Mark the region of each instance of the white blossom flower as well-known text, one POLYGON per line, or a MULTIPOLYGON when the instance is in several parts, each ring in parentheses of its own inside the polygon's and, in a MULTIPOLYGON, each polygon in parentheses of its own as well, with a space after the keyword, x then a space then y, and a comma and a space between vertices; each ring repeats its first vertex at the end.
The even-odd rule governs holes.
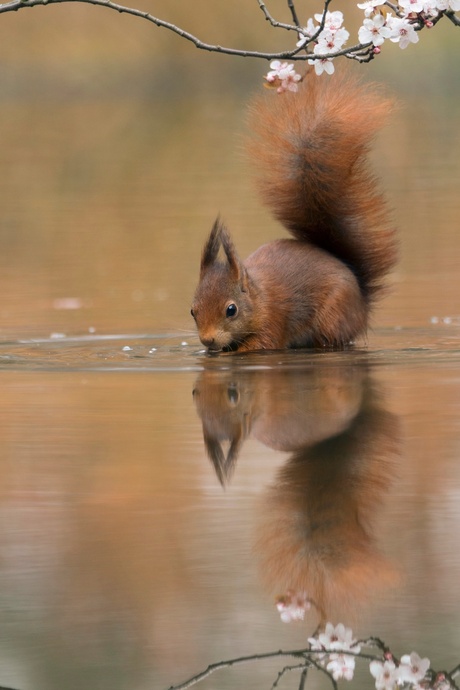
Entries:
POLYGON ((333 678, 337 681, 341 679, 352 680, 353 678, 355 666, 355 657, 345 654, 334 653, 329 656, 329 660, 326 665, 326 669, 332 674, 333 678))
POLYGON ((282 93, 287 90, 296 92, 298 90, 298 86, 297 82, 301 80, 301 76, 295 70, 293 64, 276 60, 275 60, 270 63, 271 70, 265 77, 267 84, 277 89, 278 93, 282 93))
POLYGON ((442 11, 447 10, 459 11, 460 9, 460 0, 437 0, 436 2, 436 6, 438 10, 442 11))
POLYGON ((335 69, 334 65, 331 58, 323 58, 314 60, 312 59, 308 60, 308 64, 314 65, 316 75, 321 75, 324 71, 328 74, 334 73, 335 69))
POLYGON ((421 659, 419 655, 415 652, 413 652, 409 655, 405 655, 401 657, 400 665, 397 670, 398 674, 398 680, 415 684, 419 681, 423 680, 430 666, 430 660, 426 658, 421 659))
POLYGON ((389 25, 391 32, 390 40, 393 42, 399 43, 400 48, 405 49, 411 43, 417 43, 419 40, 419 36, 415 29, 414 25, 410 23, 407 19, 394 17, 391 15, 387 15, 387 25, 389 25))
POLYGON ((434 0, 428 0, 430 1, 425 1, 423 4, 423 13, 428 17, 437 17, 439 13, 439 11, 436 5, 436 1, 434 0))
POLYGON ((404 11, 406 15, 412 13, 412 12, 417 13, 421 13, 424 9, 424 0, 399 0, 399 5, 404 11))
POLYGON ((299 33, 299 40, 296 44, 297 47, 302 47, 316 32, 318 28, 314 23, 313 19, 309 18, 306 26, 302 28, 302 34, 299 33))
POLYGON ((389 660, 382 662, 375 660, 370 663, 370 673, 375 679, 375 684, 376 690, 393 690, 398 680, 395 663, 393 661, 389 660))
MULTIPOLYGON (((324 29, 328 29, 334 31, 338 30, 342 25, 344 20, 343 13, 337 10, 338 11, 327 11, 325 18, 324 29)), ((314 17, 320 25, 324 14, 320 13, 321 14, 315 14, 314 17)))
POLYGON ((336 31, 326 30, 321 33, 318 39, 318 41, 314 48, 314 54, 325 55, 335 52, 341 49, 343 45, 349 37, 349 32, 343 28, 336 31))
POLYGON ((376 7, 384 4, 385 0, 367 0, 357 4, 358 8, 363 9, 366 17, 370 17, 374 12, 376 7))
POLYGON ((295 593, 289 590, 285 595, 279 597, 276 603, 277 609, 279 611, 281 620, 287 623, 296 620, 304 620, 305 612, 310 609, 311 604, 305 592, 301 592, 295 593))
POLYGON ((364 19, 363 26, 359 29, 358 35, 359 41, 363 44, 372 42, 376 46, 382 45, 385 39, 390 37, 392 33, 391 29, 386 25, 384 17, 380 14, 376 14, 373 18, 364 19))

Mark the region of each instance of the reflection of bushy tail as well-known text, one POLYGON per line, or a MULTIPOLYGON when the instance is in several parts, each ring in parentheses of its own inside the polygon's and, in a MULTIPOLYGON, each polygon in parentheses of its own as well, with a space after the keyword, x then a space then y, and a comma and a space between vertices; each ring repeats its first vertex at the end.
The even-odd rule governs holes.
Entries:
POLYGON ((341 260, 354 271, 364 296, 370 300, 382 289, 382 279, 396 261, 395 231, 390 227, 386 205, 368 165, 367 156, 373 137, 389 113, 392 104, 374 85, 362 84, 350 76, 317 77, 313 71, 306 76, 297 93, 287 92, 281 95, 265 94, 256 100, 251 110, 250 124, 254 135, 249 144, 249 151, 258 171, 260 192, 266 205, 296 239, 306 241, 327 251, 341 260))
POLYGON ((264 496, 257 546, 262 577, 267 587, 275 594, 283 594, 287 591, 306 592, 311 602, 315 604, 322 618, 329 620, 353 619, 364 602, 373 596, 381 598, 381 593, 399 581, 399 571, 380 550, 375 531, 380 509, 391 485, 400 451, 400 430, 397 418, 382 405, 379 395, 370 382, 364 394, 361 410, 343 432, 294 453, 279 471, 273 484, 264 496))

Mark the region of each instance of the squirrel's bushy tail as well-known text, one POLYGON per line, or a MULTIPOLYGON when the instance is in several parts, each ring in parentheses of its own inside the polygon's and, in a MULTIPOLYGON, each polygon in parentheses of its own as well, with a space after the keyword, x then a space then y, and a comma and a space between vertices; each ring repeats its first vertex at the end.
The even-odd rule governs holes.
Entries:
POLYGON ((391 109, 391 101, 380 94, 376 86, 362 83, 350 76, 317 76, 311 71, 304 79, 297 93, 265 94, 257 99, 251 109, 250 123, 254 136, 249 143, 249 152, 257 167, 259 186, 263 200, 276 216, 296 239, 309 242, 335 255, 352 269, 366 298, 370 300, 381 290, 383 277, 396 262, 396 246, 394 230, 390 227, 386 205, 368 165, 367 156, 373 138, 391 109))

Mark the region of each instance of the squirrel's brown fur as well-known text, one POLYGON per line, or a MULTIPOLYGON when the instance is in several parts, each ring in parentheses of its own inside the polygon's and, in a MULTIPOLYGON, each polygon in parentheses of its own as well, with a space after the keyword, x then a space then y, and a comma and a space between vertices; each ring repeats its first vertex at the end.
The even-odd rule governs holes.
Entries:
POLYGON ((297 93, 265 94, 256 100, 251 111, 251 125, 254 135, 249 145, 249 152, 257 167, 259 188, 263 200, 294 238, 277 240, 262 246, 243 262, 239 259, 228 232, 218 218, 203 250, 200 277, 192 308, 201 341, 211 351, 241 351, 295 347, 342 347, 366 331, 371 306, 382 290, 382 280, 396 261, 395 231, 389 226, 385 202, 368 167, 367 156, 373 138, 391 108, 390 101, 380 95, 376 86, 360 83, 349 76, 318 77, 311 73, 306 76, 297 93), (224 260, 217 258, 222 247, 224 260))

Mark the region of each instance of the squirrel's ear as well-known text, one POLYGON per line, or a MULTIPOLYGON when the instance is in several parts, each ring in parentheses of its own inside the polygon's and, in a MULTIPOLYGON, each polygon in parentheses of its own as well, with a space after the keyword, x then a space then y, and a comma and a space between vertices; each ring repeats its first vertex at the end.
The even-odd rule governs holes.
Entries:
POLYGON ((221 246, 223 249, 230 269, 236 281, 240 283, 243 291, 247 291, 248 283, 247 272, 237 253, 229 234, 224 225, 218 217, 214 223, 211 233, 203 249, 201 261, 201 275, 205 272, 208 267, 215 263, 221 246))
POLYGON ((247 291, 248 287, 248 279, 247 272, 242 261, 240 260, 229 234, 222 225, 221 234, 221 242, 231 271, 236 282, 240 283, 241 291, 247 291))

